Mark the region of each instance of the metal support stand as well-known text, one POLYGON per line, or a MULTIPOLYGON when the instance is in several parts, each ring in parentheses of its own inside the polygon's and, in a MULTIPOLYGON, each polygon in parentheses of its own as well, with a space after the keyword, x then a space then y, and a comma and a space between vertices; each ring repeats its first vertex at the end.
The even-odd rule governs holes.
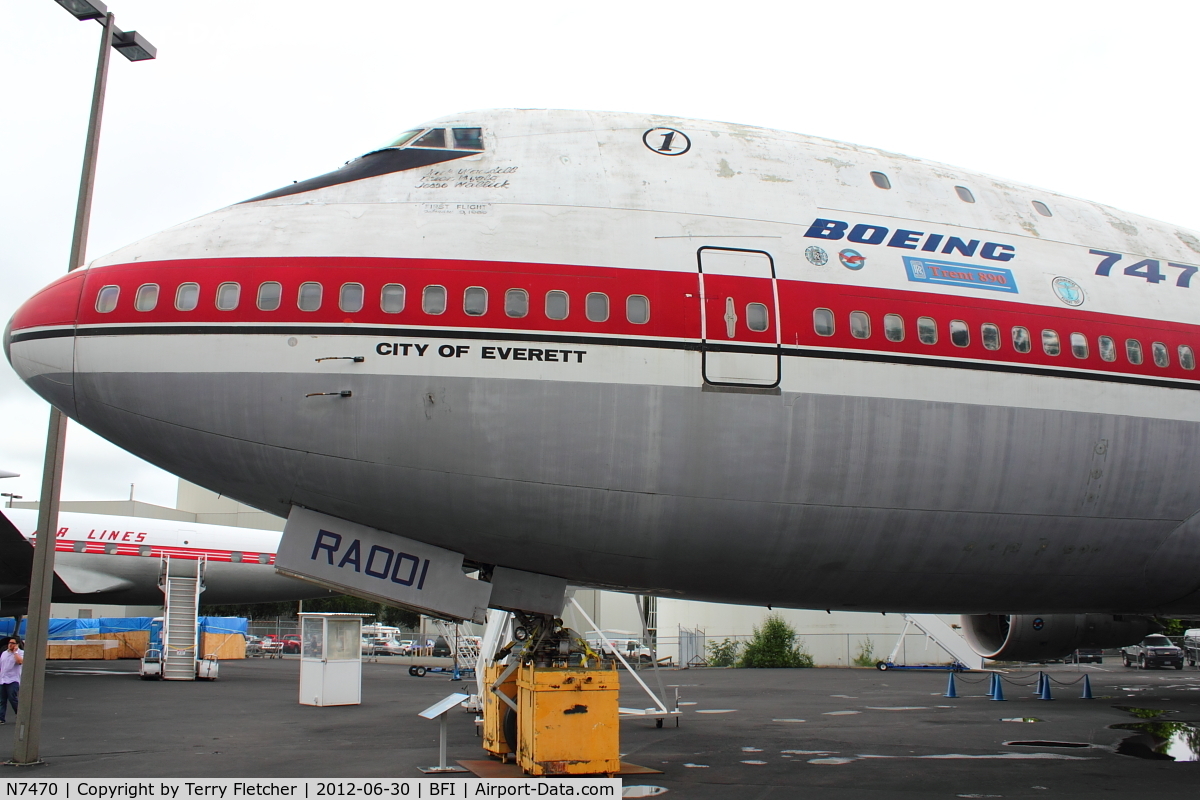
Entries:
POLYGON ((469 772, 465 768, 447 765, 447 749, 448 727, 447 716, 450 710, 469 698, 469 694, 455 693, 448 696, 434 705, 419 713, 421 717, 428 719, 439 718, 439 766, 427 767, 417 767, 423 773, 458 773, 469 772))

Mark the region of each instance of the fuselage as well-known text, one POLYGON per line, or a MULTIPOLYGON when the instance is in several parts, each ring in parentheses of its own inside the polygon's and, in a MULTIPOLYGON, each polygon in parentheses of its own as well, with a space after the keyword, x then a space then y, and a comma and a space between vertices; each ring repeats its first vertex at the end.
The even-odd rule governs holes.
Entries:
POLYGON ((215 212, 126 247, 51 285, 17 311, 5 343, 13 366, 34 389, 81 423, 150 462, 224 495, 283 515, 294 504, 464 553, 469 561, 561 576, 574 583, 725 602, 882 611, 1183 613, 1200 609, 1200 529, 1189 521, 1200 506, 1200 404, 1192 278, 1200 259, 1197 234, 1094 204, 878 150, 738 125, 627 114, 509 110, 462 115, 425 124, 410 138, 323 176, 215 212))

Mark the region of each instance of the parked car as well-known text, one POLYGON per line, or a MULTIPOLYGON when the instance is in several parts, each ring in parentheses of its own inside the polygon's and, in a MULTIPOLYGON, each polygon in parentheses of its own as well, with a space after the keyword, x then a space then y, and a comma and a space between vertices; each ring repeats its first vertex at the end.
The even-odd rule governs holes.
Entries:
POLYGON ((1103 650, 1100 648, 1080 648, 1070 654, 1063 659, 1064 663, 1103 663, 1103 650))
POLYGON ((372 652, 375 655, 406 655, 408 651, 401 642, 395 639, 387 637, 374 637, 371 642, 372 652))
POLYGON ((1153 634, 1144 638, 1140 643, 1122 648, 1122 657, 1123 665, 1127 667, 1136 665, 1140 669, 1173 666, 1180 671, 1183 667, 1183 649, 1175 645, 1165 636, 1161 634, 1153 634))
POLYGON ((1183 647, 1185 657, 1190 666, 1196 666, 1200 661, 1200 629, 1190 629, 1184 632, 1183 647))
POLYGON ((246 645, 245 650, 247 656, 257 656, 262 654, 262 646, 263 640, 260 636, 245 634, 246 645))
POLYGON ((302 639, 300 635, 296 634, 291 634, 282 636, 283 652, 286 654, 299 654, 301 651, 302 639))

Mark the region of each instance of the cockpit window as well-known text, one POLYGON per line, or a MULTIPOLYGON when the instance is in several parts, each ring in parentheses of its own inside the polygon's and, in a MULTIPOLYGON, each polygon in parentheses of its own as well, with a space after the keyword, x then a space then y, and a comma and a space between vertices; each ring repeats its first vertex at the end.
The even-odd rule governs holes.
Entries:
POLYGON ((482 141, 482 128, 452 128, 453 142, 454 149, 477 150, 483 150, 484 148, 482 141))
POLYGON ((417 147, 446 148, 445 135, 445 129, 440 128, 436 128, 429 131, 413 142, 412 146, 417 147))
POLYGON ((423 129, 415 129, 406 132, 397 139, 385 147, 390 148, 398 148, 407 144, 415 137, 422 132, 423 129))

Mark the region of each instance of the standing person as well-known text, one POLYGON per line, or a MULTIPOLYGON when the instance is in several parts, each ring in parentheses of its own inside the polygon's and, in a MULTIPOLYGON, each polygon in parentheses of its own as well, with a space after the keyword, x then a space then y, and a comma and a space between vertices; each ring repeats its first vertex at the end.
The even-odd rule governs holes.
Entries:
POLYGON ((24 654, 16 637, 9 639, 6 649, 0 655, 0 724, 5 724, 7 707, 11 704, 14 714, 18 711, 18 699, 24 654))

